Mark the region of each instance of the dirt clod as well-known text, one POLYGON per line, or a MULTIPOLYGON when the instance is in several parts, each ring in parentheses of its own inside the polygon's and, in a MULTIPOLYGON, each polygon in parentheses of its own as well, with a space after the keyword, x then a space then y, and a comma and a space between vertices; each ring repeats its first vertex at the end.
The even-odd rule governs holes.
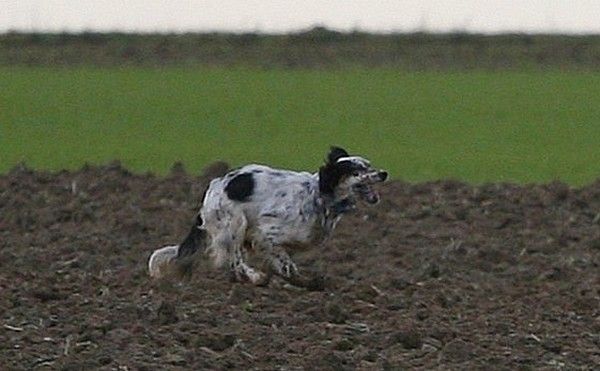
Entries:
POLYGON ((399 343, 406 349, 417 349, 421 347, 423 343, 422 337, 420 333, 416 329, 412 328, 405 328, 405 329, 398 331, 391 336, 390 341, 391 344, 399 343))
POLYGON ((162 302, 159 307, 157 311, 158 321, 161 325, 166 325, 176 323, 179 319, 177 315, 176 307, 173 303, 169 302, 162 302))
POLYGON ((342 339, 335 344, 334 349, 340 351, 348 351, 353 349, 355 347, 354 346, 353 342, 348 339, 344 338, 345 339, 342 339))
POLYGON ((223 351, 233 346, 237 337, 233 334, 206 333, 199 335, 196 342, 196 346, 203 346, 211 349, 218 352, 223 351))
POLYGON ((473 355, 473 345, 467 342, 460 339, 455 339, 444 346, 443 350, 443 354, 445 359, 457 362, 463 362, 469 360, 473 355))
POLYGON ((336 302, 332 302, 326 304, 324 309, 327 320, 335 324, 342 324, 348 320, 349 316, 347 312, 340 303, 336 302))

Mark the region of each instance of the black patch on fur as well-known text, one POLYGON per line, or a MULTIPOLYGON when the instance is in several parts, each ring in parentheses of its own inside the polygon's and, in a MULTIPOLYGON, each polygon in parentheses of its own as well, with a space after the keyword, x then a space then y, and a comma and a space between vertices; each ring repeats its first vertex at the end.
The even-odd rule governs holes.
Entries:
POLYGON ((343 178, 352 174, 357 169, 356 165, 349 161, 342 161, 340 162, 329 162, 324 166, 321 167, 319 171, 319 189, 322 194, 326 195, 333 196, 335 189, 343 178))
MULTIPOLYGON (((177 259, 192 255, 200 249, 205 247, 206 237, 206 231, 199 228, 203 225, 203 221, 199 212, 195 218, 194 224, 188 234, 184 240, 179 246, 178 252, 176 258, 177 259)), ((203 203, 205 198, 208 191, 209 186, 207 185, 204 190, 203 194, 199 202, 199 206, 203 203)))
POLYGON ((330 152, 328 156, 327 162, 332 164, 336 162, 339 158, 344 157, 349 157, 349 155, 347 151, 342 148, 334 146, 330 147, 330 152))
POLYGON ((353 209, 354 208, 354 204, 351 200, 347 199, 342 199, 334 204, 332 208, 334 214, 336 215, 340 215, 345 213, 353 209))
POLYGON ((338 160, 343 157, 350 157, 347 151, 340 147, 332 146, 326 160, 326 164, 319 169, 319 189, 321 194, 333 196, 335 189, 343 177, 351 174, 354 169, 351 163, 344 161, 337 163, 338 160))
POLYGON ((204 247, 205 243, 206 235, 206 230, 198 228, 203 224, 202 219, 199 214, 196 219, 196 222, 184 240, 180 245, 178 250, 177 259, 192 255, 196 253, 199 250, 204 247))
POLYGON ((263 173, 263 170, 260 170, 256 169, 256 170, 251 171, 256 174, 257 174, 263 173))
POLYGON ((225 191, 228 197, 232 200, 243 202, 247 201, 249 197, 253 194, 255 183, 252 173, 242 173, 232 178, 226 186, 225 191))

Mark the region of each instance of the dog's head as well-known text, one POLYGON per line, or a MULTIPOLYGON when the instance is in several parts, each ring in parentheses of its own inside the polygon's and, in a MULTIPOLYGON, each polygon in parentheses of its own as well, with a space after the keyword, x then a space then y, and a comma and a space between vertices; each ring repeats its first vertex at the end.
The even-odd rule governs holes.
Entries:
POLYGON ((359 199, 373 205, 379 201, 379 196, 372 186, 377 183, 384 182, 387 178, 387 172, 373 167, 367 159, 359 156, 350 156, 344 149, 337 147, 332 147, 325 164, 319 171, 319 184, 321 193, 337 198, 349 198, 352 200, 359 199))

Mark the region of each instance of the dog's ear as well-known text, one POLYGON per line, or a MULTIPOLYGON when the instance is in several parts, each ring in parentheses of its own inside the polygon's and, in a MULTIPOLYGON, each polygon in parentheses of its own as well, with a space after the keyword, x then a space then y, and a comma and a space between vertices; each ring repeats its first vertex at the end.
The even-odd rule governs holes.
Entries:
POLYGON ((330 152, 327 159, 329 164, 335 164, 339 158, 346 157, 350 156, 349 155, 346 150, 340 147, 333 146, 330 148, 330 152))

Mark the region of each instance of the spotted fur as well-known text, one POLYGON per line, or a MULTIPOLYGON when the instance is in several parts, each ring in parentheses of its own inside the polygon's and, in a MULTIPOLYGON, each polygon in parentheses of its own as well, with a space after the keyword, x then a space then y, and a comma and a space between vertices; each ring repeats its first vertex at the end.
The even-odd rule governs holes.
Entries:
POLYGON ((156 250, 149 261, 150 275, 157 277, 162 276, 162 268, 171 262, 204 249, 218 267, 227 266, 236 280, 249 281, 257 285, 266 284, 272 273, 294 282, 299 275, 298 268, 287 253, 292 248, 321 244, 331 233, 342 215, 354 209, 361 200, 371 204, 378 203, 379 197, 371 185, 385 181, 388 173, 373 168, 368 160, 358 156, 351 156, 342 148, 332 147, 325 164, 315 173, 280 170, 261 165, 248 165, 212 180, 207 190, 194 227, 181 244, 156 250), (267 262, 266 271, 256 270, 245 261, 248 250, 261 254, 267 262))

